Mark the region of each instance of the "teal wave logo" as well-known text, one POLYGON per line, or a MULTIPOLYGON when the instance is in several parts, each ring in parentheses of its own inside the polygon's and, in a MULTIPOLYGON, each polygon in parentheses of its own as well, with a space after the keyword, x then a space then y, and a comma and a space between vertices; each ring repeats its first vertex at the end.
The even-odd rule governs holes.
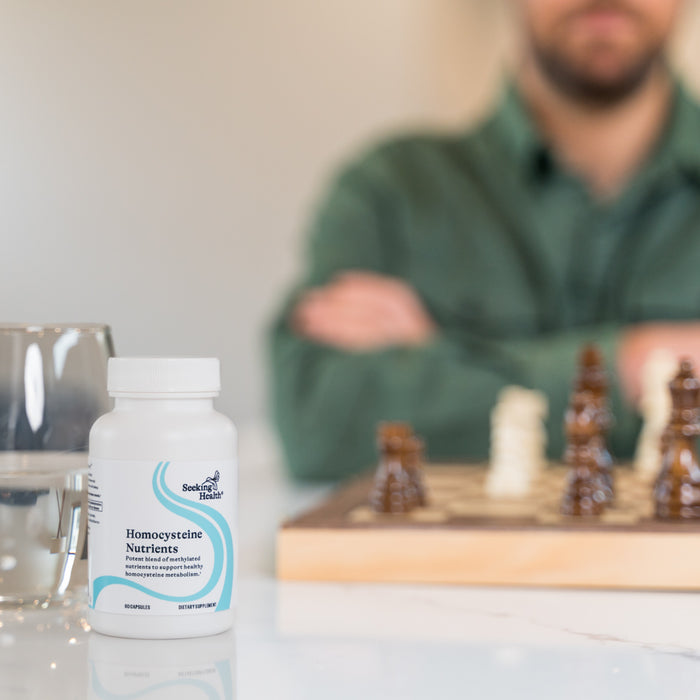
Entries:
POLYGON ((134 589, 160 600, 181 603, 195 601, 210 593, 218 583, 223 573, 225 582, 215 611, 230 609, 233 585, 234 563, 234 553, 233 540, 229 524, 221 514, 212 507, 183 498, 174 493, 167 485, 165 478, 170 462, 158 462, 152 478, 152 488, 157 499, 166 509, 196 525, 204 531, 213 546, 214 560, 212 572, 208 582, 198 591, 188 596, 171 596, 154 590, 127 578, 115 576, 100 576, 94 580, 92 589, 93 593, 90 607, 94 609, 100 593, 109 586, 120 585, 134 589))

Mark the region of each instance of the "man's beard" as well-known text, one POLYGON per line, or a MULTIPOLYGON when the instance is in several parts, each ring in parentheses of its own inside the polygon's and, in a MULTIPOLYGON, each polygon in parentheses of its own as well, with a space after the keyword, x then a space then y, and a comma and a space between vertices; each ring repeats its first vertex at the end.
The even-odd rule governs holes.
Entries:
POLYGON ((663 48, 658 47, 649 51, 614 79, 603 80, 587 74, 584 69, 580 69, 555 49, 534 44, 533 51, 536 62, 547 80, 563 94, 581 103, 597 107, 607 107, 620 103, 633 94, 642 86, 656 67, 664 64, 663 48))

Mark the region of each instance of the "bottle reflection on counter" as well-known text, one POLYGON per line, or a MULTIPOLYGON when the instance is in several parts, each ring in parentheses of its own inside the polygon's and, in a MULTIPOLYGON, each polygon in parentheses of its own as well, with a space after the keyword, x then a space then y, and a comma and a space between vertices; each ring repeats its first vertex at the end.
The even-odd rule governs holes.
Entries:
POLYGON ((90 700, 111 700, 116 697, 138 697, 147 695, 153 699, 184 700, 199 697, 215 700, 236 700, 236 660, 235 635, 230 631, 216 636, 175 640, 134 640, 106 636, 93 632, 90 638, 88 653, 89 662, 88 691, 87 695, 90 700))

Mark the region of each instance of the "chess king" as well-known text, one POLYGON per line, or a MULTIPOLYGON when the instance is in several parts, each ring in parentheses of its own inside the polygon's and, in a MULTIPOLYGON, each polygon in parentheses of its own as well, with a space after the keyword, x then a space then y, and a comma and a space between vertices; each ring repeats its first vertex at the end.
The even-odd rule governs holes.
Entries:
POLYGON ((275 416, 291 473, 302 478, 342 477, 375 464, 374 430, 380 420, 409 421, 427 441, 432 459, 467 460, 485 458, 489 444, 489 415, 503 387, 515 384, 544 393, 549 403, 547 430, 550 455, 560 457, 564 446, 563 420, 579 348, 585 342, 596 342, 610 371, 609 399, 616 422, 608 435, 611 453, 623 458, 632 456, 639 427, 638 409, 644 361, 658 347, 700 363, 700 109, 670 65, 668 50, 684 4, 678 0, 512 0, 520 37, 518 57, 491 115, 480 124, 455 133, 402 135, 372 148, 344 167, 328 190, 312 225, 310 252, 304 277, 285 303, 271 333, 271 371, 275 416))

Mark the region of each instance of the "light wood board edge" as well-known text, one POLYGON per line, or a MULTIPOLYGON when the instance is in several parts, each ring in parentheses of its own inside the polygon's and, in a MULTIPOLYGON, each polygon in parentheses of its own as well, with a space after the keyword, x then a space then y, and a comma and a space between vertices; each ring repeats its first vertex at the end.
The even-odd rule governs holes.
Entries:
POLYGON ((284 528, 277 535, 277 576, 283 580, 414 583, 685 590, 700 590, 700 535, 696 533, 605 532, 515 531, 433 531, 305 529, 284 528))

